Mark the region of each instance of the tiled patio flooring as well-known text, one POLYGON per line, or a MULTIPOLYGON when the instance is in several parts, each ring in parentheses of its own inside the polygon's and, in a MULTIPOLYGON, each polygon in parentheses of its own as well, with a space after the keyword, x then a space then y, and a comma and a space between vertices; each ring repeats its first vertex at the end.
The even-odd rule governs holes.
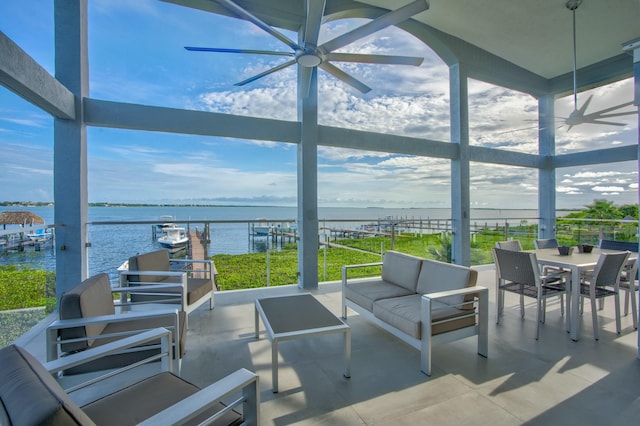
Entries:
MULTIPOLYGON (((352 328, 352 358, 351 379, 345 379, 341 373, 343 359, 342 336, 331 335, 280 343, 279 394, 271 392, 271 348, 263 329, 259 341, 254 338, 254 301, 256 297, 303 291, 294 286, 216 294, 216 309, 200 308, 190 316, 187 352, 183 360, 182 376, 203 387, 242 366, 257 372, 261 381, 261 418, 264 425, 466 425, 636 425, 640 418, 640 361, 637 357, 637 332, 633 329, 631 316, 622 317, 622 335, 616 335, 613 314, 613 299, 606 301, 605 310, 600 312, 601 341, 593 340, 590 306, 585 305, 581 341, 573 342, 565 331, 557 302, 548 303, 547 322, 541 328, 540 340, 535 340, 535 304, 528 299, 525 320, 520 318, 517 297, 507 295, 505 313, 500 325, 495 324, 494 270, 486 269, 479 274, 479 284, 491 288, 489 359, 476 355, 476 339, 472 338, 437 347, 433 350, 433 374, 431 379, 419 371, 419 353, 415 350, 351 312, 348 322, 352 328)), ((335 314, 340 314, 340 283, 322 284, 313 294, 335 314)))

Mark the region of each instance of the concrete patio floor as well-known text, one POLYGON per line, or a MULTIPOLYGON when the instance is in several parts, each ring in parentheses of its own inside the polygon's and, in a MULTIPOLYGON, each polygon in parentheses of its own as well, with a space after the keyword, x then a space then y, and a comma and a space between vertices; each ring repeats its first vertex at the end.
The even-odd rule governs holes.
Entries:
MULTIPOLYGON (((476 338, 471 338, 434 348, 433 356, 433 374, 431 379, 419 371, 419 355, 417 351, 351 312, 347 322, 352 328, 352 368, 350 380, 341 375, 343 356, 341 335, 331 335, 280 343, 279 394, 271 392, 271 349, 262 324, 260 339, 254 337, 254 298, 302 291, 295 286, 265 289, 248 292, 220 293, 216 295, 216 307, 213 311, 201 310, 191 316, 186 355, 183 361, 183 377, 204 386, 241 366, 259 373, 261 383, 261 416, 264 424, 283 425, 295 424, 314 425, 404 425, 427 424, 439 425, 596 424, 636 424, 640 418, 640 362, 637 358, 637 333, 633 328, 631 316, 622 317, 622 335, 616 335, 612 298, 606 301, 605 310, 600 312, 601 340, 593 340, 590 309, 586 303, 580 342, 573 342, 565 332, 558 302, 548 304, 546 323, 542 326, 540 340, 535 340, 535 303, 526 299, 527 309, 525 320, 520 318, 517 297, 507 294, 504 318, 499 326, 495 324, 495 271, 490 269, 480 272, 479 284, 491 288, 489 359, 476 355, 476 338)), ((322 284, 313 294, 336 315, 340 314, 340 283, 322 284)))
MULTIPOLYGON (((413 425, 420 424, 443 425, 636 425, 640 416, 640 361, 637 357, 637 333, 633 328, 631 315, 622 317, 622 334, 616 334, 612 299, 607 299, 604 310, 599 312, 601 329, 599 342, 593 339, 590 305, 585 304, 581 340, 574 343, 564 330, 564 318, 560 316, 559 302, 548 303, 546 323, 541 327, 540 341, 535 340, 535 305, 533 300, 526 300, 526 318, 520 319, 517 296, 506 295, 504 316, 499 326, 495 322, 495 271, 484 267, 479 274, 479 285, 490 287, 489 356, 486 360, 476 354, 476 339, 472 338, 436 347, 433 352, 433 374, 430 378, 419 371, 419 352, 351 312, 347 323, 352 327, 352 363, 350 380, 342 376, 343 354, 342 335, 328 335, 280 343, 279 394, 271 391, 271 347, 261 323, 260 339, 254 337, 254 299, 259 297, 302 292, 295 286, 278 287, 247 291, 223 292, 216 294, 216 308, 211 311, 203 306, 190 315, 186 354, 183 359, 182 376, 200 386, 209 384, 241 367, 254 371, 260 375, 262 425, 413 425)), ((336 315, 340 314, 340 283, 325 283, 312 293, 336 315)))

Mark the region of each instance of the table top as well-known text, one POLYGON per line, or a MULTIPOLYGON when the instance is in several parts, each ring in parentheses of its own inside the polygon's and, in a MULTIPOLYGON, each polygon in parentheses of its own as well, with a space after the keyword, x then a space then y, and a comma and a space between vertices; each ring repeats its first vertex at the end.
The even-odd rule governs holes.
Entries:
POLYGON ((256 306, 262 310, 263 321, 268 322, 271 328, 275 334, 287 333, 305 330, 310 330, 331 327, 349 327, 332 313, 315 298, 311 294, 305 293, 304 294, 256 299, 256 306))
MULTIPOLYGON (((540 249, 534 251, 539 262, 543 262, 553 266, 575 266, 580 268, 593 266, 596 265, 601 253, 618 253, 621 251, 595 248, 594 247, 591 253, 579 253, 576 247, 571 255, 560 255, 557 248, 549 248, 547 249, 540 249)), ((632 252, 629 258, 630 261, 638 258, 638 253, 632 252)))

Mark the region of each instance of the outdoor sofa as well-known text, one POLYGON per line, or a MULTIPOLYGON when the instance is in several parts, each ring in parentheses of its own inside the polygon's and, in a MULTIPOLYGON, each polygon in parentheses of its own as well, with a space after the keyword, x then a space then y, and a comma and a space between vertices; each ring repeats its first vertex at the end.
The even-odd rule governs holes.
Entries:
POLYGON ((422 258, 388 250, 384 255, 383 262, 342 266, 342 317, 347 319, 347 306, 365 318, 417 349, 421 351, 421 371, 431 376, 431 348, 434 343, 442 343, 477 335, 477 353, 486 358, 488 353, 488 288, 476 286, 477 270, 466 267, 422 258), (349 272, 359 268, 381 267, 381 275, 367 278, 349 278, 349 272))

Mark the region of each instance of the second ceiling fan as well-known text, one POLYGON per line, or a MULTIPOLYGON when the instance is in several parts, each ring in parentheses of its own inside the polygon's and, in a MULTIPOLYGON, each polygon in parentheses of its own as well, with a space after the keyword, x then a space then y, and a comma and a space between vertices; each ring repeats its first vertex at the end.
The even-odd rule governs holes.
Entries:
POLYGON ((251 22, 255 25, 276 38, 291 48, 292 52, 185 46, 187 50, 194 51, 259 54, 292 57, 290 60, 235 84, 237 86, 242 86, 295 64, 300 66, 302 81, 301 88, 303 97, 308 97, 313 69, 318 67, 363 93, 368 93, 372 89, 362 82, 335 66, 330 62, 347 62, 420 66, 424 59, 420 57, 362 54, 334 52, 338 49, 390 26, 396 25, 429 8, 428 0, 416 0, 400 8, 382 15, 366 24, 352 30, 320 45, 318 43, 320 28, 323 22, 326 0, 306 0, 306 19, 301 43, 297 43, 286 36, 231 0, 214 0, 238 16, 251 22))

